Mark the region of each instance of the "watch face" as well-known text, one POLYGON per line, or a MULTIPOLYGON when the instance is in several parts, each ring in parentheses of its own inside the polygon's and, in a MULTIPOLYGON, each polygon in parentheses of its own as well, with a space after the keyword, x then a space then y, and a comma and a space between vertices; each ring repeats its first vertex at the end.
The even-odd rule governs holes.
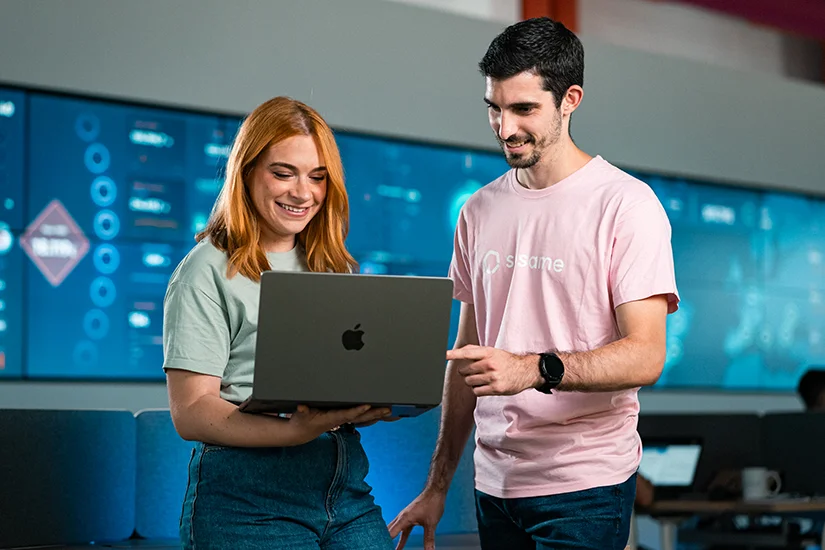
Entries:
POLYGON ((554 354, 542 354, 542 374, 548 382, 552 382, 559 383, 563 377, 564 371, 564 366, 560 358, 554 354))

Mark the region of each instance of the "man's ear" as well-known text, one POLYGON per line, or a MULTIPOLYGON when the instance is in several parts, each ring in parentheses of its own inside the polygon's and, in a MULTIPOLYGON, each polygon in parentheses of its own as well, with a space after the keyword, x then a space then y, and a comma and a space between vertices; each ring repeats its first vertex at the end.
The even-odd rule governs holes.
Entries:
POLYGON ((570 115, 580 106, 584 93, 582 86, 574 85, 569 88, 566 93, 561 106, 563 116, 564 115, 570 115))

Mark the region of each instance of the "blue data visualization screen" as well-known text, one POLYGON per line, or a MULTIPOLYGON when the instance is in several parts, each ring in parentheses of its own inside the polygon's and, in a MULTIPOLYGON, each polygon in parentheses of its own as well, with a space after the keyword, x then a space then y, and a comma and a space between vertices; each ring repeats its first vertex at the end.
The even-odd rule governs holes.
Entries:
POLYGON ((29 298, 27 372, 30 377, 63 378, 162 379, 162 328, 163 300, 170 275, 187 251, 182 244, 146 242, 92 242, 71 274, 56 285, 37 270, 29 270, 28 280, 29 298))
POLYGON ((194 243, 193 236, 204 227, 222 184, 223 169, 239 122, 236 118, 190 113, 36 93, 28 96, 28 178, 26 183, 28 218, 19 244, 31 262, 26 278, 27 308, 26 376, 34 378, 162 379, 162 302, 171 272, 194 243))
POLYGON ((229 133, 233 124, 224 117, 182 113, 31 93, 29 100, 29 169, 27 186, 30 212, 34 217, 56 199, 89 238, 104 240, 122 239, 190 242, 196 231, 203 226, 217 195, 220 170, 228 155, 234 133, 229 133))
POLYGON ((348 134, 338 134, 338 140, 346 175, 351 207, 351 231, 347 244, 354 253, 380 262, 385 261, 401 265, 405 263, 449 262, 452 254, 454 230, 460 209, 471 194, 506 172, 508 167, 501 155, 420 144, 406 143, 348 134))
POLYGON ((794 389, 801 375, 811 366, 825 365, 825 200, 784 193, 736 189, 641 174, 634 174, 650 184, 663 204, 672 224, 672 240, 678 288, 682 299, 680 309, 668 319, 668 353, 664 372, 658 387, 696 387, 742 389, 794 389))
MULTIPOLYGON (((0 87, 0 378, 162 380, 162 302, 170 274, 194 244, 194 234, 203 229, 223 183, 225 164, 242 117, 189 111, 0 87)), ((682 300, 680 309, 668 318, 667 360, 658 388, 792 390, 807 367, 825 364, 825 201, 820 198, 631 172, 651 186, 670 218, 677 283, 682 300)), ((448 272, 457 217, 468 197, 509 170, 502 154, 343 132, 337 133, 351 206, 349 248, 365 273, 444 277, 448 272)), ((454 302, 450 344, 456 338, 459 303, 454 302)))

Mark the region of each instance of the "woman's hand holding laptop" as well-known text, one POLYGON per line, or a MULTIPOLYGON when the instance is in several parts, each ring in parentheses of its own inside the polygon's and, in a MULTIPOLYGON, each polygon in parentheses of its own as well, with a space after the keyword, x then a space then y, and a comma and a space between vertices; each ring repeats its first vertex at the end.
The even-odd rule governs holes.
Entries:
POLYGON ((313 440, 325 432, 333 430, 344 424, 351 423, 357 425, 369 425, 390 415, 392 411, 388 408, 377 408, 373 409, 370 405, 366 405, 345 409, 324 410, 312 409, 304 405, 299 405, 296 411, 292 413, 288 421, 289 425, 294 431, 295 444, 299 445, 313 440))

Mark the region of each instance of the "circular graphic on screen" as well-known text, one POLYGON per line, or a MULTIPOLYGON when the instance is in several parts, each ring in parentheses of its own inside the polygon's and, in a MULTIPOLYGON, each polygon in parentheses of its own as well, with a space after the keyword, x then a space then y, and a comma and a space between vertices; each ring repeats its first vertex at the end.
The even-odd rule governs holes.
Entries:
POLYGON ((75 123, 75 130, 79 138, 86 142, 90 142, 94 140, 98 137, 100 130, 100 121, 96 115, 89 113, 83 113, 78 116, 75 123))
POLYGON ((109 324, 108 316, 102 311, 98 309, 88 310, 84 318, 83 324, 84 330, 88 337, 94 340, 98 340, 103 338, 108 334, 109 324))
POLYGON ((94 221, 94 230, 96 235, 100 238, 106 240, 112 239, 119 233, 119 220, 116 214, 109 210, 101 210, 96 215, 94 221))
MULTIPOLYGON (((14 208, 15 204, 14 200, 11 198, 6 198, 3 203, 5 209, 7 210, 11 210, 14 208)), ((0 185, 2 185, 2 178, 0 178, 0 185)))
POLYGON ((94 180, 91 187, 91 197, 94 203, 99 207, 108 207, 115 201, 117 194, 117 189, 116 185, 112 179, 106 176, 100 176, 94 180))
POLYGON ((456 227, 460 212, 466 201, 483 186, 478 181, 472 180, 466 180, 464 184, 458 189, 450 201, 449 216, 449 224, 450 230, 454 232, 456 227))
POLYGON ((98 361, 98 351, 95 344, 86 340, 77 342, 73 351, 73 361, 75 365, 81 368, 91 368, 96 366, 98 361))
POLYGON ((89 171, 95 174, 100 174, 104 172, 109 168, 110 162, 110 154, 107 148, 103 144, 97 143, 93 143, 85 150, 84 161, 86 166, 89 171))
POLYGON ((93 256, 93 261, 95 266, 98 271, 104 274, 111 274, 115 272, 119 266, 119 252, 113 245, 104 244, 97 247, 93 256))
POLYGON ((5 255, 10 251, 13 246, 14 241, 14 237, 10 229, 9 225, 4 222, 0 222, 0 255, 5 255))
POLYGON ((101 276, 93 280, 90 286, 90 296, 93 303, 98 307, 105 308, 113 304, 116 298, 116 288, 112 280, 106 277, 101 276))

